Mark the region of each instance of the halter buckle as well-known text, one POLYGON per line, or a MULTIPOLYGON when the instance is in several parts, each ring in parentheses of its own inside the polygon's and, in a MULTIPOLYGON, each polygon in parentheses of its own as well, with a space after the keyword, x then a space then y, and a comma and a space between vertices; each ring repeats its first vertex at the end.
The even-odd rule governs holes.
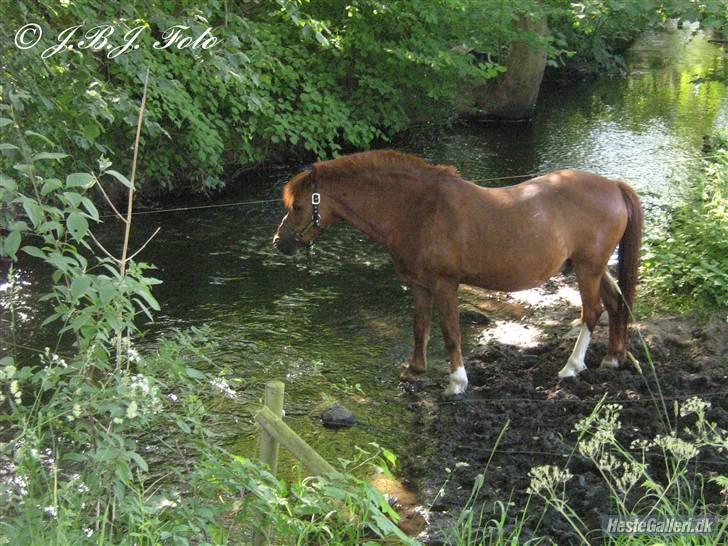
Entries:
POLYGON ((319 192, 313 192, 311 196, 311 201, 313 205, 319 205, 321 202, 321 196, 319 192))

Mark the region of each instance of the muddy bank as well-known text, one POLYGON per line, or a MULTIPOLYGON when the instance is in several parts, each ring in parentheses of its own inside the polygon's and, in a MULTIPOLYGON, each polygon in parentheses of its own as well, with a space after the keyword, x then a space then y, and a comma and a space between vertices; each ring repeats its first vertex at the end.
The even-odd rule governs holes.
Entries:
MULTIPOLYGON (((410 457, 405 463, 404 472, 418 490, 423 506, 430 507, 428 530, 418 538, 429 545, 446 543, 448 528, 467 501, 477 475, 483 471, 504 424, 510 424, 492 457, 476 506, 486 503, 486 520, 494 516, 493 502, 512 500, 511 522, 527 498, 528 472, 534 466, 548 464, 563 466, 572 452, 576 437, 572 426, 590 413, 602 395, 623 404, 621 441, 627 444, 637 438, 649 439, 666 430, 659 417, 661 407, 652 394, 661 391, 671 414, 673 401, 697 394, 713 404, 707 417, 725 428, 728 424, 728 331, 724 318, 701 324, 683 317, 655 317, 635 325, 643 337, 632 334, 630 350, 641 363, 642 375, 633 365, 617 370, 600 370, 598 366, 608 347, 605 320, 598 326, 587 356, 588 369, 574 379, 558 380, 557 374, 572 350, 576 333, 574 319, 578 318, 578 301, 573 278, 561 277, 540 289, 503 296, 467 289, 461 299, 489 313, 492 319, 479 337, 479 346, 466 361, 471 386, 463 397, 454 401, 441 398, 440 385, 428 384, 420 391, 412 394, 411 406, 426 442, 433 444, 431 458, 410 457), (435 498, 446 477, 445 468, 453 469, 462 461, 470 465, 454 470, 442 496, 435 498), (648 364, 648 349, 658 374, 656 382, 648 364)), ((599 529, 599 516, 613 512, 606 487, 592 464, 577 454, 571 456, 569 467, 574 476, 566 487, 572 506, 591 528, 599 529)), ((538 523, 544 505, 532 502, 531 518, 521 539, 543 536, 546 544, 575 544, 579 542, 567 524, 550 509, 538 523)), ((726 473, 728 462, 724 454, 702 452, 701 470, 726 473)), ((719 486, 708 483, 705 493, 710 502, 722 503, 719 486)))

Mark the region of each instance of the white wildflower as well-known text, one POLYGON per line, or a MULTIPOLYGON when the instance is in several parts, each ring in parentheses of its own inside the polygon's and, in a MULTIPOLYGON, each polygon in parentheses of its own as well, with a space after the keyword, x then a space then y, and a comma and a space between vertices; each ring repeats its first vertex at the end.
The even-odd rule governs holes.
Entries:
POLYGON ((596 459, 599 454, 600 454, 603 444, 598 438, 593 437, 589 439, 579 442, 578 447, 579 451, 581 455, 590 459, 596 459))
POLYGON ((215 388, 228 398, 235 399, 238 397, 237 393, 227 382, 223 377, 219 377, 211 380, 209 384, 215 388))
POLYGON ((616 478, 616 486, 619 491, 626 493, 635 485, 643 473, 644 467, 641 463, 631 462, 624 462, 622 465, 622 475, 616 478))
POLYGON ((178 503, 173 500, 168 499, 166 498, 162 498, 158 504, 159 509, 167 508, 168 507, 173 508, 178 506, 178 503))
POLYGON ((662 448, 664 452, 669 452, 679 461, 687 461, 697 456, 699 449, 694 445, 672 434, 667 436, 659 435, 653 440, 652 445, 662 448))
POLYGON ((680 416, 685 417, 691 414, 696 414, 700 417, 704 416, 705 410, 710 408, 711 404, 697 397, 691 397, 683 402, 680 408, 680 416))
POLYGON ((126 411, 126 415, 128 419, 133 419, 139 416, 138 405, 136 401, 132 401, 127 407, 126 411))
POLYGON ((645 451, 649 449, 650 443, 650 442, 644 439, 636 439, 631 442, 630 447, 632 450, 636 450, 645 451))
POLYGON ((603 453, 600 458, 596 462, 596 464, 599 469, 604 472, 610 472, 616 469, 619 465, 619 463, 615 457, 610 453, 603 453))
POLYGON ((568 469, 562 469, 552 465, 536 466, 529 471, 529 475, 531 481, 527 491, 530 494, 540 495, 544 492, 549 492, 553 493, 558 485, 566 483, 573 476, 568 469))

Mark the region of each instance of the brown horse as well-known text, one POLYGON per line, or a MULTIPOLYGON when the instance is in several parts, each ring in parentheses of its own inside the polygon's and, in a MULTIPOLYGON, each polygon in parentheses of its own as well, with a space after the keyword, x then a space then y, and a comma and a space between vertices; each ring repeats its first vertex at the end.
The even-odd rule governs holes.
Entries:
POLYGON ((414 380, 426 371, 426 354, 433 300, 437 307, 443 335, 450 358, 450 383, 445 394, 461 394, 468 385, 462 359, 457 290, 460 282, 498 291, 513 291, 536 287, 571 264, 576 274, 582 303, 580 332, 575 347, 558 377, 573 377, 585 368, 584 359, 590 336, 605 306, 609 317, 609 345, 601 367, 617 367, 625 359, 628 320, 637 282, 643 215, 638 196, 627 184, 587 172, 564 170, 542 176, 514 186, 494 189, 482 188, 461 178, 454 167, 434 165, 416 157, 384 150, 355 154, 315 164, 310 171, 297 174, 283 189, 283 201, 288 211, 274 236, 273 245, 288 256, 313 243, 327 226, 343 219, 386 248, 400 277, 412 287, 415 305, 413 353, 400 379, 414 380), (618 286, 607 270, 608 261, 619 243, 618 286))

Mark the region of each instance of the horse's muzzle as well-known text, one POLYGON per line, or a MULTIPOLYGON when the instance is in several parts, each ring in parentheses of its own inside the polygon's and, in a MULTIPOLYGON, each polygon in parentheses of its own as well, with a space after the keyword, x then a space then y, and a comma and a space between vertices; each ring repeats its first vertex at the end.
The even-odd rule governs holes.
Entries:
POLYGON ((277 234, 273 237, 273 246, 282 253, 289 256, 293 256, 300 248, 310 246, 310 244, 300 239, 293 234, 286 234, 282 236, 277 234))

